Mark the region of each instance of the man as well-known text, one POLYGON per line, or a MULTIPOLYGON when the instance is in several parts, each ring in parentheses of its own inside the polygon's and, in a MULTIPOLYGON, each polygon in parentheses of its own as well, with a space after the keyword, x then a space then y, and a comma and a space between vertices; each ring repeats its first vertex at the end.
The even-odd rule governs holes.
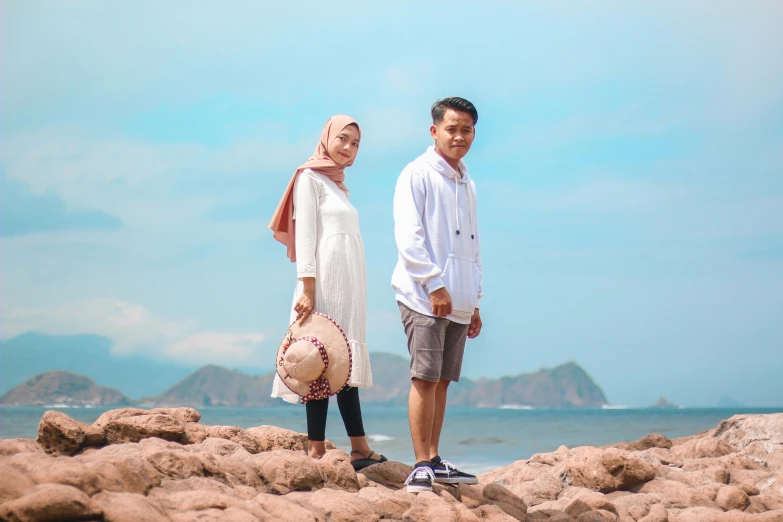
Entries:
POLYGON ((439 456, 438 446, 445 413, 448 385, 459 380, 466 337, 476 338, 482 327, 478 304, 481 294, 481 268, 478 229, 476 219, 476 191, 463 159, 473 143, 478 115, 474 105, 461 97, 438 100, 431 108, 433 125, 429 129, 435 144, 404 169, 397 182, 394 199, 395 238, 398 248, 398 261, 392 278, 411 357, 411 388, 409 398, 409 422, 417 464, 406 482, 408 492, 432 491, 432 482, 477 484, 476 477, 460 471, 452 464, 439 456))

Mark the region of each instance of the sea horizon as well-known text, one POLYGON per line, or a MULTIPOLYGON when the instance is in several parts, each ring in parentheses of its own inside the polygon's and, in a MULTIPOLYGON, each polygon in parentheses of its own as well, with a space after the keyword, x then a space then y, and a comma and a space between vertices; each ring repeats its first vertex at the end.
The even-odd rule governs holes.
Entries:
MULTIPOLYGON (((783 408, 681 408, 673 409, 633 408, 537 409, 454 407, 447 410, 440 446, 441 455, 469 472, 481 473, 530 458, 533 454, 555 451, 558 447, 601 446, 633 441, 652 433, 660 433, 672 439, 696 434, 713 428, 720 422, 737 414, 763 414, 783 412, 783 408)), ((365 431, 373 449, 393 460, 410 463, 413 459, 407 417, 407 406, 363 405, 365 431)), ((303 433, 307 431, 304 409, 295 405, 240 408, 214 406, 197 408, 202 413, 201 423, 208 425, 227 425, 245 428, 262 425, 273 425, 303 433)), ((117 407, 56 407, 0 406, 0 438, 35 438, 40 417, 48 410, 59 410, 81 422, 92 423, 101 413, 117 407)), ((338 409, 330 406, 326 437, 342 450, 350 450, 338 409)))

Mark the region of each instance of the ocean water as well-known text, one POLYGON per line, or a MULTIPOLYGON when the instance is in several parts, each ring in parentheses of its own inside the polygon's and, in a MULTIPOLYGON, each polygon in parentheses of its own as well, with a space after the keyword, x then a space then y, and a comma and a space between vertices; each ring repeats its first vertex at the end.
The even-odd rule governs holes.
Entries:
MULTIPOLYGON (((636 409, 544 410, 462 408, 454 407, 447 410, 440 446, 440 454, 468 472, 479 473, 504 466, 537 453, 554 451, 560 446, 603 445, 635 440, 651 433, 661 433, 671 438, 690 435, 713 428, 721 421, 739 413, 768 413, 783 412, 783 408, 689 409, 660 410, 636 409)), ((363 412, 365 429, 373 449, 391 459, 413 464, 406 408, 364 405, 363 412)), ((200 408, 202 424, 238 426, 244 428, 268 424, 303 432, 307 431, 304 407, 286 405, 261 408, 200 408)), ((47 408, 33 407, 0 407, 0 438, 35 437, 39 420, 47 408)), ((327 437, 343 450, 350 449, 336 404, 331 404, 327 426, 327 437)), ((82 422, 92 423, 106 409, 96 408, 55 408, 82 422)))

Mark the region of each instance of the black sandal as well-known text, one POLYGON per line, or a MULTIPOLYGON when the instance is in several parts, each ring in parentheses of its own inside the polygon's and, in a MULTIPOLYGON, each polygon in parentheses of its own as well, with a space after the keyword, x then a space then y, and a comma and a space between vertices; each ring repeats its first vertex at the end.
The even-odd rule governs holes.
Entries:
POLYGON ((361 452, 357 450, 351 450, 351 455, 356 453, 362 456, 363 458, 350 461, 355 471, 358 471, 372 465, 377 464, 384 462, 388 460, 384 455, 380 455, 380 459, 376 460, 371 458, 375 453, 371 450, 369 454, 365 455, 361 452))

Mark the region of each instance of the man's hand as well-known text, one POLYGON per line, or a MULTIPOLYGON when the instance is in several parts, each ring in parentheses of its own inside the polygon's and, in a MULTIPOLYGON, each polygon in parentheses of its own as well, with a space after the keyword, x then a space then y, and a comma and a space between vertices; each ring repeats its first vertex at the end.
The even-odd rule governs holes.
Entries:
POLYGON ((480 317, 479 309, 476 308, 471 318, 468 330, 468 337, 472 339, 476 337, 480 334, 482 327, 482 321, 480 317))
POLYGON ((303 279, 303 291, 296 303, 294 309, 297 313, 296 321, 298 321, 301 326, 313 311, 315 295, 315 278, 308 277, 303 279))
POLYGON ((430 297, 432 312, 438 317, 446 317, 452 313, 452 303, 450 295, 444 286, 443 287, 431 293, 430 297))

